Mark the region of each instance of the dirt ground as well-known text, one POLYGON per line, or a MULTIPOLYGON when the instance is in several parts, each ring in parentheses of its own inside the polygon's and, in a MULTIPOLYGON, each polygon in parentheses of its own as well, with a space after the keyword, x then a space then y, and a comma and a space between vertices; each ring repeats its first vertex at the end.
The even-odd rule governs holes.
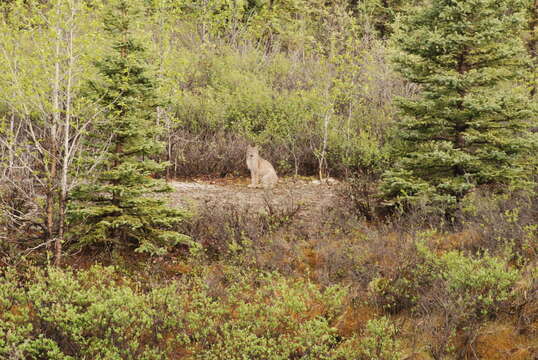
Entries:
POLYGON ((300 206, 299 216, 312 218, 324 209, 337 201, 336 193, 337 181, 332 179, 328 182, 322 182, 318 180, 305 178, 280 178, 275 188, 269 190, 249 188, 250 178, 224 178, 222 179, 195 179, 170 181, 169 185, 173 187, 175 191, 169 195, 172 204, 188 208, 200 203, 232 204, 244 208, 248 207, 254 210, 266 208, 267 204, 278 207, 287 207, 300 206))

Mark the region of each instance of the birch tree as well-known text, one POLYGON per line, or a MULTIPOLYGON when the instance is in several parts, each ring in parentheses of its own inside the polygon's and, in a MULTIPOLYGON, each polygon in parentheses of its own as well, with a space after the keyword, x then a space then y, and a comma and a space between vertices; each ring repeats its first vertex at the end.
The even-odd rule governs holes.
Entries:
POLYGON ((4 180, 26 197, 26 201, 33 204, 38 219, 33 220, 37 226, 42 228, 44 242, 38 246, 54 247, 55 264, 59 264, 66 230, 66 205, 73 178, 68 175, 85 131, 97 111, 82 102, 78 96, 81 78, 87 77, 88 62, 85 56, 90 53, 88 47, 93 47, 96 54, 95 43, 88 42, 91 37, 95 40, 95 27, 90 13, 82 0, 57 0, 45 5, 38 1, 14 2, 3 5, 4 17, 1 24, 0 51, 2 72, 0 80, 5 91, 0 97, 0 101, 5 107, 4 117, 10 118, 9 130, 0 136, 0 140, 8 152, 7 167, 3 168, 4 180), (28 191, 21 184, 31 183, 33 191, 28 191))

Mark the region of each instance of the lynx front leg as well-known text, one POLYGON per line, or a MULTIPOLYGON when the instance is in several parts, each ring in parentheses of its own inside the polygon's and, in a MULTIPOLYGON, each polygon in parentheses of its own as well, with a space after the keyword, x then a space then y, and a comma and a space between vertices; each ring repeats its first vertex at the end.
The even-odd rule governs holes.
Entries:
POLYGON ((257 188, 260 187, 260 173, 258 168, 258 171, 254 171, 254 178, 253 187, 257 188))
POLYGON ((254 170, 251 170, 251 184, 247 186, 250 188, 255 188, 257 185, 257 179, 256 174, 254 170))

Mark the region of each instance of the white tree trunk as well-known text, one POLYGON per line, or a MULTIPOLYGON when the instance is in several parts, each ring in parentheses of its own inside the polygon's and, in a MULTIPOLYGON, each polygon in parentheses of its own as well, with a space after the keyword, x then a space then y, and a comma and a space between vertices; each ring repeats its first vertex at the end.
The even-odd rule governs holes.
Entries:
POLYGON ((55 247, 55 264, 59 265, 61 261, 62 251, 62 245, 65 240, 66 215, 68 188, 68 175, 71 156, 74 150, 69 141, 71 133, 72 109, 72 96, 73 74, 75 63, 73 44, 75 22, 77 7, 73 1, 70 1, 70 18, 69 27, 67 31, 67 61, 66 78, 65 101, 65 118, 63 126, 63 150, 62 165, 60 183, 59 206, 59 232, 55 247))
POLYGON ((319 161, 319 177, 320 181, 323 180, 325 174, 323 173, 326 169, 327 165, 326 155, 328 139, 328 129, 331 113, 330 115, 330 111, 327 111, 324 117, 323 128, 322 150, 321 151, 319 161))

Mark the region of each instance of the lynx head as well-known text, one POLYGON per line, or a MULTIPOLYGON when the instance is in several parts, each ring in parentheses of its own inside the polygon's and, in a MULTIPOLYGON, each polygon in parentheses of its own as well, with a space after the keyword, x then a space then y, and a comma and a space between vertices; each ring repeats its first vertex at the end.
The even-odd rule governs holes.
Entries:
POLYGON ((259 156, 259 152, 257 146, 252 146, 248 145, 247 147, 247 151, 246 156, 247 156, 247 160, 249 159, 253 159, 259 156))

